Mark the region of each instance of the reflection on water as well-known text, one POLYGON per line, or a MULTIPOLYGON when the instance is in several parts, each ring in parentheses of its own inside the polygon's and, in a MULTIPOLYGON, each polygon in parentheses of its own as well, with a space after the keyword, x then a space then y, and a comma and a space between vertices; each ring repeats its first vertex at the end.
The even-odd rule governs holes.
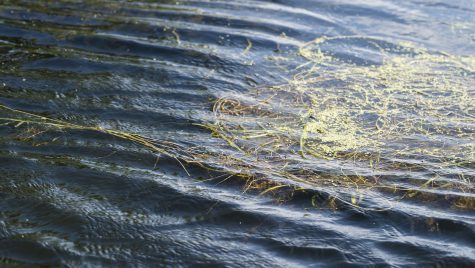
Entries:
POLYGON ((469 266, 474 264, 475 227, 473 181, 475 175, 474 156, 475 5, 470 0, 442 1, 236 1, 49 1, 5 1, 0 4, 0 149, 0 261, 9 266, 40 265, 178 266, 183 265, 269 266, 414 265, 469 266))

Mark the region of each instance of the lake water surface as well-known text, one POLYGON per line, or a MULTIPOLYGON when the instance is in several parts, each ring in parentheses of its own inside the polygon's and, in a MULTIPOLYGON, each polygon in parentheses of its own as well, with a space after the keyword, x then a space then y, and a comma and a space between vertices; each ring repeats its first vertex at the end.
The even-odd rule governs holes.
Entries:
POLYGON ((402 266, 473 267, 475 263, 475 66, 475 2, 471 0, 300 0, 68 1, 1 0, 0 13, 0 266, 18 267, 41 266, 104 266, 117 267, 174 266, 285 267, 402 266))

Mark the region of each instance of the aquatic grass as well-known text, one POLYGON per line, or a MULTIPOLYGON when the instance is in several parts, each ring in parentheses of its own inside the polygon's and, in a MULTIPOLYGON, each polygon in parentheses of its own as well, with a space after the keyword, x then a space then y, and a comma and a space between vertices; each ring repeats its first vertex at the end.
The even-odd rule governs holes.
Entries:
POLYGON ((419 195, 433 194, 442 198, 446 189, 456 190, 460 193, 455 202, 456 206, 469 208, 473 194, 473 170, 469 167, 474 165, 475 103, 475 62, 473 56, 457 56, 441 52, 432 52, 407 42, 391 47, 376 38, 357 36, 320 37, 302 46, 298 53, 308 61, 299 66, 296 75, 285 85, 258 88, 244 94, 236 94, 216 100, 214 108, 216 122, 208 126, 216 137, 220 137, 242 154, 256 156, 255 166, 266 165, 280 161, 298 172, 291 177, 289 170, 279 170, 279 174, 292 180, 304 182, 308 187, 336 184, 341 188, 354 189, 350 204, 357 205, 359 198, 354 197, 373 193, 375 189, 401 193, 401 198, 415 198, 419 195), (376 63, 353 62, 353 55, 343 56, 325 50, 325 45, 331 42, 330 49, 338 45, 345 46, 345 50, 371 50, 380 61, 376 63), (348 169, 354 168, 350 176, 343 171, 333 176, 315 176, 307 163, 329 163, 324 161, 338 161, 348 169), (384 177, 383 174, 396 171, 409 177, 413 176, 411 168, 435 173, 434 177, 424 180, 398 182, 384 177), (363 170, 365 174, 359 176, 355 170, 363 170), (306 160, 298 160, 297 155, 306 160), (460 181, 457 177, 467 178, 460 181))
MULTIPOLYGON (((19 110, 0 104, 0 109, 14 114, 17 117, 0 117, 0 122, 4 121, 4 124, 12 124, 17 128, 25 124, 29 124, 61 130, 74 130, 98 132, 132 142, 140 145, 150 150, 155 153, 173 158, 188 172, 182 162, 183 159, 189 162, 193 162, 193 157, 189 154, 187 154, 185 149, 174 143, 170 142, 158 141, 136 134, 118 130, 105 128, 94 126, 85 126, 51 118, 19 110)), ((27 138, 31 138, 45 132, 46 130, 25 137, 27 138)))
MULTIPOLYGON (((222 175, 215 178, 225 177, 219 183, 232 179, 242 180, 244 184, 243 192, 254 191, 275 196, 277 200, 285 200, 298 192, 314 192, 316 197, 324 194, 325 198, 311 198, 312 206, 337 208, 343 205, 365 210, 389 209, 402 199, 421 200, 450 200, 450 204, 460 208, 473 209, 474 200, 473 185, 475 108, 474 98, 475 62, 474 57, 452 55, 440 52, 432 52, 404 42, 390 48, 379 39, 357 36, 321 37, 302 46, 298 52, 307 62, 298 67, 294 76, 286 84, 256 88, 244 93, 236 93, 216 99, 212 107, 214 121, 194 123, 225 143, 216 150, 200 147, 186 148, 172 142, 154 140, 134 133, 92 126, 85 126, 30 113, 0 105, 0 109, 13 116, 0 118, 3 123, 19 128, 24 125, 36 125, 51 129, 90 131, 106 134, 138 144, 157 154, 173 158, 186 170, 186 164, 193 164, 222 175), (352 48, 370 50, 380 58, 378 63, 354 63, 351 58, 332 53, 324 47, 329 41, 352 48), (418 178, 419 174, 433 174, 418 178)), ((39 130, 25 137, 43 133, 39 130)))

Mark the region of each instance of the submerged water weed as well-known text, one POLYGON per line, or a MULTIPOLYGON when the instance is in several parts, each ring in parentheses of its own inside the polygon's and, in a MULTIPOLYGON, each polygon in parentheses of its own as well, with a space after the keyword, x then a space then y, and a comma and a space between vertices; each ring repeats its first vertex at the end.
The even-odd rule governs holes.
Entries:
POLYGON ((242 153, 257 156, 255 166, 282 160, 284 168, 276 166, 282 176, 301 181, 312 186, 332 186, 354 190, 347 202, 356 205, 361 200, 357 196, 374 195, 377 188, 386 192, 399 192, 402 197, 429 199, 435 196, 452 200, 454 206, 472 208, 475 155, 475 56, 457 56, 439 52, 432 52, 409 43, 402 43, 396 46, 374 38, 355 36, 322 37, 301 47, 298 53, 308 61, 299 67, 294 77, 284 85, 256 89, 252 94, 237 94, 219 99, 215 104, 216 123, 212 126, 214 133, 242 153), (321 169, 330 169, 328 173, 320 172, 321 169))
POLYGON ((186 172, 186 169, 181 161, 194 162, 194 157, 183 148, 177 144, 165 141, 161 141, 155 140, 136 134, 118 130, 101 128, 96 126, 86 126, 65 121, 50 118, 40 115, 19 110, 0 104, 0 110, 7 114, 12 115, 7 117, 0 117, 0 122, 4 123, 1 125, 11 125, 17 128, 32 125, 37 127, 32 128, 28 127, 21 132, 19 138, 22 140, 28 140, 46 132, 52 130, 69 130, 90 131, 103 133, 109 135, 141 145, 157 154, 167 156, 176 159, 183 167, 186 172))
POLYGON ((474 101, 475 69, 475 57, 459 56, 425 50, 408 43, 402 43, 396 46, 374 38, 354 36, 341 37, 322 37, 301 47, 299 53, 306 61, 286 84, 261 88, 220 98, 213 104, 214 121, 195 124, 211 131, 214 136, 226 142, 230 148, 187 148, 171 142, 159 141, 128 132, 71 123, 13 109, 2 105, 1 109, 8 115, 0 120, 13 126, 34 125, 41 127, 28 136, 40 134, 48 129, 94 131, 103 133, 139 144, 158 154, 174 158, 186 169, 185 163, 191 163, 222 174, 223 180, 234 178, 245 180, 245 191, 254 189, 262 193, 273 193, 282 201, 299 192, 310 192, 312 205, 336 208, 344 204, 361 209, 388 209, 402 198, 425 200, 444 206, 447 202, 456 207, 474 209, 473 183, 475 160, 475 105, 474 101))
MULTIPOLYGON (((432 53, 406 43, 393 48, 383 48, 377 39, 358 37, 339 37, 327 38, 323 37, 300 48, 300 54, 313 64, 309 69, 297 75, 285 91, 297 91, 312 101, 310 109, 311 113, 324 113, 329 109, 336 107, 351 115, 350 121, 359 126, 360 137, 367 141, 359 144, 363 147, 371 145, 379 152, 401 154, 429 154, 433 156, 442 156, 462 161, 474 161, 473 153, 461 155, 460 152, 469 152, 473 147, 475 108, 475 64, 474 57, 459 57, 442 53, 432 53), (378 63, 354 63, 348 59, 327 53, 322 56, 322 45, 331 42, 341 42, 348 43, 347 49, 351 50, 360 46, 366 46, 378 51, 378 63), (449 144, 454 137, 458 140, 449 144), (356 45, 351 45, 356 41, 360 43, 356 45), (422 142, 426 146, 417 146, 422 142), (400 150, 400 146, 405 146, 404 150, 400 150)), ((355 129, 351 124, 343 128, 350 130, 355 129)))

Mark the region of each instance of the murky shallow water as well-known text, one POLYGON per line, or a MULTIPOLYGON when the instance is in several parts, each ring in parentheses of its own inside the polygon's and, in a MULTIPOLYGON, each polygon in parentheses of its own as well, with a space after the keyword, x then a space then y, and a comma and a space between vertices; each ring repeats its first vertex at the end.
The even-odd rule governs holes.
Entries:
MULTIPOLYGON (((14 266, 43 265, 177 266, 181 265, 272 266, 404 266, 413 265, 472 266, 475 261, 475 216, 473 212, 474 142, 473 84, 475 64, 469 61, 475 50, 475 4, 471 1, 352 1, 162 1, 83 1, 1 1, 0 10, 0 105, 81 125, 121 130, 159 141, 166 141, 185 149, 198 148, 201 153, 221 157, 203 160, 208 166, 188 165, 185 170, 173 157, 161 156, 142 145, 93 130, 49 128, 32 124, 9 123, 0 127, 0 255, 2 264, 14 266), (245 101, 262 100, 254 89, 289 83, 307 61, 297 53, 306 43, 322 36, 353 36, 352 41, 325 43, 324 54, 345 60, 327 66, 324 71, 336 74, 346 71, 362 73, 360 66, 378 65, 379 55, 373 43, 391 49, 408 42, 427 49, 431 55, 450 55, 451 59, 463 57, 463 72, 450 72, 465 90, 463 97, 468 106, 452 125, 445 122, 439 135, 444 143, 439 152, 449 155, 452 143, 464 146, 461 155, 452 155, 465 159, 441 169, 437 164, 441 155, 432 154, 426 158, 390 158, 387 162, 400 164, 387 167, 378 177, 408 185, 408 194, 367 189, 361 203, 350 197, 355 187, 298 182, 293 190, 282 193, 259 195, 258 185, 228 174, 239 173, 230 156, 239 158, 254 171, 289 184, 288 177, 266 172, 288 168, 272 154, 272 159, 253 162, 253 157, 241 153, 228 142, 199 125, 217 122, 213 104, 217 99, 231 97, 245 101), (462 188, 424 188, 437 175, 442 185, 462 181, 462 188), (331 197, 335 190, 342 196, 339 205, 331 197), (210 166, 222 169, 219 173, 209 170, 210 166), (283 167, 267 169, 269 163, 283 167), (450 135, 455 129, 464 135, 450 135), (213 162, 224 157, 228 162, 213 162), (347 59, 359 66, 348 65, 347 59)), ((299 153, 289 154, 290 167, 330 176, 354 172, 366 178, 374 178, 366 168, 340 158, 301 157, 299 153)), ((340 87, 331 81, 324 88, 337 99, 340 87)), ((14 117, 19 115, 3 108, 0 117, 14 117)), ((244 120, 241 113, 233 113, 230 120, 244 120)), ((279 111, 296 116, 299 112, 279 111)))

